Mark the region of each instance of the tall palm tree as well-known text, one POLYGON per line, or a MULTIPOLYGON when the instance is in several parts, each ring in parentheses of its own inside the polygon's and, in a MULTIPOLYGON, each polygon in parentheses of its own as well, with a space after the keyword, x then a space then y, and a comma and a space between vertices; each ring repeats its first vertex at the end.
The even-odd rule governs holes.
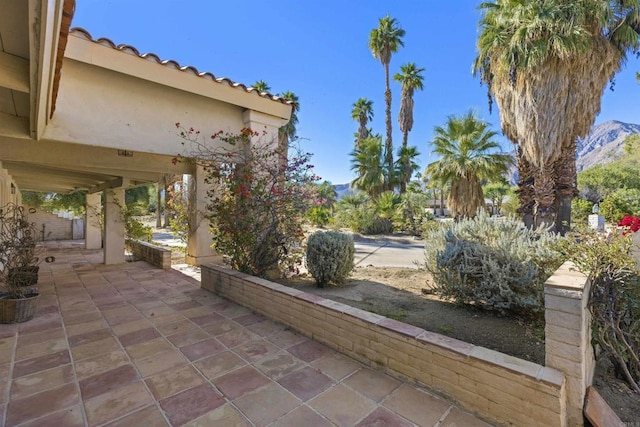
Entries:
MULTIPOLYGON (((392 120, 391 117, 391 109, 392 99, 389 80, 389 66, 392 55, 404 44, 401 38, 405 36, 405 32, 400 26, 396 19, 388 16, 379 19, 379 26, 371 31, 369 38, 369 47, 374 57, 380 61, 384 68, 385 72, 386 135, 385 146, 385 163, 388 171, 393 171, 393 166, 392 120)), ((387 177, 386 186, 388 190, 392 189, 393 185, 391 181, 391 177, 387 177)))
POLYGON ((505 173, 513 159, 507 154, 494 151, 499 149, 499 145, 493 138, 498 134, 490 129, 489 124, 476 118, 474 113, 470 112, 460 117, 450 116, 444 127, 438 126, 434 129, 434 139, 430 142, 434 153, 440 156, 439 160, 428 165, 426 172, 431 178, 444 184, 451 184, 447 205, 454 216, 470 217, 475 216, 478 209, 484 206, 484 197, 481 183, 483 179, 496 179, 505 173))
POLYGON ((360 147, 356 148, 351 154, 352 158, 351 162, 352 164, 351 169, 355 171, 357 176, 352 182, 352 186, 367 193, 374 200, 378 198, 385 190, 385 167, 383 159, 382 139, 380 135, 367 138, 361 141, 360 147))
POLYGON ((398 158, 395 164, 395 172, 396 180, 400 185, 400 193, 402 194, 406 192, 407 186, 416 170, 420 169, 416 159, 421 155, 416 146, 411 146, 403 147, 405 146, 399 148, 397 154, 398 158))
POLYGON ((370 136, 367 126, 368 122, 373 119, 373 101, 366 98, 359 98, 353 105, 351 115, 354 120, 358 121, 359 125, 356 141, 356 146, 359 146, 361 141, 370 136))
MULTIPOLYGON (((400 128, 403 134, 402 148, 406 148, 408 141, 408 135, 413 126, 413 109, 414 103, 413 98, 414 90, 423 90, 423 74, 424 68, 418 68, 415 63, 411 62, 401 66, 401 73, 394 74, 394 80, 400 82, 402 88, 400 112, 398 118, 400 128)), ((405 176, 406 181, 400 181, 400 192, 404 193, 411 176, 405 176)), ((404 169, 409 169, 410 165, 408 163, 404 165, 404 169)))
POLYGON ((270 92, 271 89, 269 85, 263 80, 258 80, 251 86, 260 92, 270 92))
POLYGON ((292 108, 291 117, 287 124, 279 128, 279 140, 282 146, 286 147, 290 141, 294 140, 297 136, 297 130, 298 118, 297 114, 300 108, 299 100, 298 96, 294 93, 290 91, 286 91, 277 95, 291 102, 292 104, 292 108))
POLYGON ((571 199, 576 195, 575 143, 577 138, 587 135, 600 108, 602 94, 607 83, 619 70, 629 51, 639 49, 640 7, 638 0, 541 0, 496 0, 480 5, 484 12, 480 22, 481 30, 477 43, 478 55, 474 64, 474 71, 488 87, 490 97, 494 97, 499 107, 503 134, 522 149, 523 156, 532 168, 533 178, 532 190, 534 195, 534 225, 551 222, 561 234, 569 228, 571 199))
POLYGON ((423 76, 424 68, 418 68, 415 63, 411 62, 401 66, 401 72, 394 75, 394 80, 400 82, 402 87, 401 102, 401 106, 398 118, 400 128, 403 133, 402 147, 406 147, 408 142, 408 133, 412 130, 413 124, 413 96, 415 90, 423 90, 423 76))

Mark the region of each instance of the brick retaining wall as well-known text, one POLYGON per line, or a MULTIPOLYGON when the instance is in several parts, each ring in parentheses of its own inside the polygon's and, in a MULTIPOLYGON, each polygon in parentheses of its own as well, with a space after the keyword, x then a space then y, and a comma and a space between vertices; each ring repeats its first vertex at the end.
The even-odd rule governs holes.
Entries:
POLYGON ((134 260, 143 260, 155 266, 166 270, 171 268, 171 251, 167 249, 149 243, 136 240, 133 240, 128 242, 131 247, 134 260))
POLYGON ((308 336, 366 364, 383 370, 395 376, 420 384, 438 392, 457 402, 461 406, 493 423, 523 426, 535 425, 566 426, 566 396, 565 377, 562 372, 425 330, 317 296, 218 266, 204 265, 202 269, 202 287, 293 328, 308 336))

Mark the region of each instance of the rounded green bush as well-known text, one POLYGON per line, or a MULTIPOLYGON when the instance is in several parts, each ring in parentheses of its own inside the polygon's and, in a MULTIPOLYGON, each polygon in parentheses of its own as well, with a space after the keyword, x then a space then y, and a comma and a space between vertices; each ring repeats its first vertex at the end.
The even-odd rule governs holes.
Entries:
POLYGON ((305 260, 307 268, 316 281, 318 287, 324 287, 325 284, 332 283, 340 284, 344 282, 354 267, 354 258, 355 250, 353 238, 349 235, 334 231, 330 231, 324 232, 320 231, 312 234, 308 239, 305 260))

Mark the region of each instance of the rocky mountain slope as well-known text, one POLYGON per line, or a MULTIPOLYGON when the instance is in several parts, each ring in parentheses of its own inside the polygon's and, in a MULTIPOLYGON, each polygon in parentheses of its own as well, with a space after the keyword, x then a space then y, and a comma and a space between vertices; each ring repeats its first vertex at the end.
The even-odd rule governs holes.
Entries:
POLYGON ((601 163, 608 163, 620 159, 624 153, 624 142, 627 137, 633 134, 640 133, 640 125, 636 124, 625 123, 617 121, 608 121, 593 127, 591 133, 583 140, 578 140, 577 155, 576 159, 577 165, 577 170, 580 171, 601 163))

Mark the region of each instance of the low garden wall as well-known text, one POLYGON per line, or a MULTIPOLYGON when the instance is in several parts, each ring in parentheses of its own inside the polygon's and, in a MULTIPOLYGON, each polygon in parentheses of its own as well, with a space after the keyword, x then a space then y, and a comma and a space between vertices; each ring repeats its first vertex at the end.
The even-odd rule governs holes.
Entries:
POLYGON ((490 422, 502 425, 518 425, 581 426, 584 392, 592 377, 592 356, 589 352, 589 319, 585 316, 586 277, 571 271, 571 265, 565 263, 544 286, 547 307, 547 366, 543 366, 431 332, 391 319, 222 267, 209 265, 202 265, 202 287, 289 326, 308 336, 364 363, 436 391, 490 422))
POLYGON ((171 251, 167 249, 149 243, 136 240, 133 240, 128 242, 131 248, 133 257, 136 260, 143 260, 155 266, 166 270, 171 268, 171 251))

